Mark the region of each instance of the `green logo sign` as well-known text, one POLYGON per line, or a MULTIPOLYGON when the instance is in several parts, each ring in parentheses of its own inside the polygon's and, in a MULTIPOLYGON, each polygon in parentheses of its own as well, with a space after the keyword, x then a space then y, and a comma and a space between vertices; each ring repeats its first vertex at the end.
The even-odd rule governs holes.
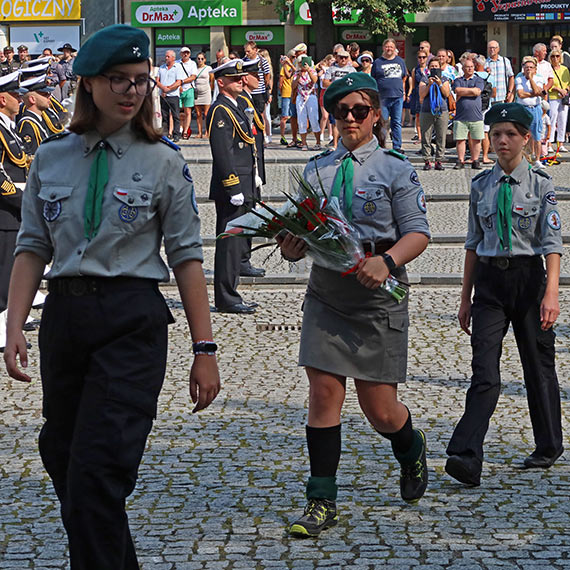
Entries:
POLYGON ((209 26, 240 25, 242 21, 242 0, 215 0, 211 1, 201 0, 194 1, 164 2, 132 2, 131 8, 132 25, 143 27, 149 26, 156 27, 177 24, 183 26, 209 26))
POLYGON ((156 45, 182 45, 182 29, 168 29, 164 28, 156 32, 156 45))

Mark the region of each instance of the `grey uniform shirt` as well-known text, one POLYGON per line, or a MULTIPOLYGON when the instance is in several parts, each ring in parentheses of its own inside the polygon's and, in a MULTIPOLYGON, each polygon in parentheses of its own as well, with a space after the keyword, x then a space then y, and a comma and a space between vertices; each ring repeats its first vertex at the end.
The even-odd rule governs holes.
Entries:
MULTIPOLYGON (((415 170, 407 159, 403 159, 380 147, 377 140, 374 136, 372 141, 352 151, 354 170, 352 213, 353 217, 352 221, 362 241, 398 241, 403 235, 414 232, 418 232, 430 237, 429 227, 427 219, 425 195, 415 170)), ((340 141, 336 150, 317 156, 309 162, 304 171, 304 178, 318 189, 320 176, 325 192, 330 195, 337 172, 344 158, 350 153, 340 141)), ((344 197, 341 189, 340 202, 344 211, 344 197)))
POLYGON ((190 172, 180 152, 162 143, 151 143, 136 137, 128 124, 106 139, 108 147, 109 180, 104 191, 101 224, 97 235, 90 241, 84 237, 84 207, 91 166, 102 137, 94 131, 82 135, 72 134, 44 142, 38 150, 33 161, 23 199, 21 228, 17 238, 16 255, 26 251, 35 253, 47 263, 53 262, 47 278, 80 276, 117 277, 134 277, 169 281, 169 271, 159 252, 163 237, 168 264, 172 267, 189 260, 203 260, 199 220, 190 172))
POLYGON ((491 169, 480 174, 473 179, 471 188, 468 227, 465 249, 474 250, 479 256, 500 257, 546 255, 553 253, 563 254, 561 230, 561 220, 557 207, 556 197, 550 176, 541 169, 534 167, 530 169, 527 161, 523 159, 511 174, 512 200, 512 252, 502 248, 497 233, 497 196, 505 174, 498 163, 491 169))

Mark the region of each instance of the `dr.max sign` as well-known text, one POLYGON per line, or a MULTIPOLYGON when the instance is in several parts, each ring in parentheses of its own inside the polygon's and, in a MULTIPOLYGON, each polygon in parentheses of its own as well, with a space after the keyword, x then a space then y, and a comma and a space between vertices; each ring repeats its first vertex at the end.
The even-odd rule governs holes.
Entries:
POLYGON ((242 5, 241 0, 216 0, 212 1, 199 0, 195 1, 181 1, 176 3, 170 2, 160 3, 132 2, 132 20, 134 26, 168 26, 174 24, 185 26, 238 25, 242 23, 242 5))

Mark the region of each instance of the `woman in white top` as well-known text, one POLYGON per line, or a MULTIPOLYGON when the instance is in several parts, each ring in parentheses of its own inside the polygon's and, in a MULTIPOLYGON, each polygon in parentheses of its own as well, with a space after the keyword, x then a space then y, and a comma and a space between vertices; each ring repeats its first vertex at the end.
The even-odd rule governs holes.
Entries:
POLYGON ((207 129, 205 125, 205 118, 209 110, 212 100, 211 92, 213 87, 213 75, 211 74, 212 68, 206 64, 206 58, 205 53, 201 52, 196 56, 197 72, 196 78, 194 82, 195 86, 195 107, 198 131, 197 138, 207 138, 207 129))

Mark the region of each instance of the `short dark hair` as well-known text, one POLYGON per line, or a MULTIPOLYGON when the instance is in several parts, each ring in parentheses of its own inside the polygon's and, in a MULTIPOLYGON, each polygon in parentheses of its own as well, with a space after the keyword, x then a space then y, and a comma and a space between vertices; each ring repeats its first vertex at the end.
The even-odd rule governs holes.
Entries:
MULTIPOLYGON (((80 77, 77 88, 75 106, 73 117, 68 129, 77 134, 81 134, 96 129, 98 118, 98 111, 91 95, 86 89, 84 84, 84 80, 80 77)), ((153 126, 153 115, 154 117, 153 102, 150 95, 145 97, 141 108, 132 121, 131 126, 132 131, 139 137, 150 142, 157 142, 162 138, 162 134, 153 126)))

